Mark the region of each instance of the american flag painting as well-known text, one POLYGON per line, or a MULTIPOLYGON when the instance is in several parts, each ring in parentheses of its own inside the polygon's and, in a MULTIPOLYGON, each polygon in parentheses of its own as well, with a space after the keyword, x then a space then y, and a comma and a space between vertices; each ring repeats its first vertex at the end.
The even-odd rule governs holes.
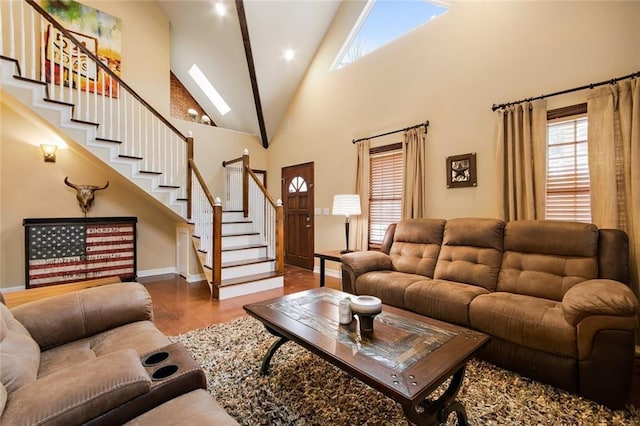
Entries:
POLYGON ((27 287, 34 287, 66 283, 109 276, 118 276, 123 280, 135 279, 136 273, 136 218, 113 218, 109 221, 99 221, 97 217, 87 219, 66 219, 57 223, 42 219, 24 219, 27 263, 27 287))

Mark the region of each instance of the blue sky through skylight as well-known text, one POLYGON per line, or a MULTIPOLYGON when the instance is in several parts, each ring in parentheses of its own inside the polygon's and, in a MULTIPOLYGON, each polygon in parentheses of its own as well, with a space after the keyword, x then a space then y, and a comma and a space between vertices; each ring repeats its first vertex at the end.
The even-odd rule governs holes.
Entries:
POLYGON ((425 0, 370 0, 370 4, 366 6, 361 17, 355 25, 361 25, 359 29, 352 31, 352 39, 347 41, 349 47, 341 51, 342 56, 334 68, 340 68, 392 41, 447 11, 448 7, 441 4, 431 3, 425 0))

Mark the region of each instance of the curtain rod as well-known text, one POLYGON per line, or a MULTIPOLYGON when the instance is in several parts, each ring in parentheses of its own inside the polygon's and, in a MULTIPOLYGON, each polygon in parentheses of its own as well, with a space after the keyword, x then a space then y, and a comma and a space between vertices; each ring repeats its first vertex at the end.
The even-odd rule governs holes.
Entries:
POLYGON ((492 111, 510 106, 524 102, 530 102, 530 101, 543 99, 549 97, 560 95, 577 91, 587 89, 591 89, 595 87, 602 86, 608 84, 614 84, 618 81, 629 79, 636 77, 640 77, 640 71, 624 76, 605 81, 590 84, 549 94, 544 94, 539 96, 501 104, 497 105, 493 103, 492 111))
POLYGON ((368 137, 356 139, 352 140, 353 145, 354 144, 365 140, 372 139, 404 131, 424 126, 426 132, 428 125, 429 127, 429 120, 424 121, 426 122, 421 123, 411 126, 396 130, 391 131, 384 133, 368 137))

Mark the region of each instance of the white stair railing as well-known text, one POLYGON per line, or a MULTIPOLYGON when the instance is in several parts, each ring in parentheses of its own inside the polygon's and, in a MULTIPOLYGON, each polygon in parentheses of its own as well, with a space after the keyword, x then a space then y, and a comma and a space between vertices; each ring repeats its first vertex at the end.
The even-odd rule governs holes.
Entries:
POLYGON ((200 238, 200 245, 199 250, 206 253, 204 266, 212 270, 212 278, 209 283, 213 299, 218 297, 218 288, 221 283, 221 270, 222 244, 221 240, 222 220, 222 203, 218 197, 214 198, 206 187, 206 185, 193 160, 189 160, 189 164, 192 176, 191 191, 191 219, 194 226, 194 235, 200 238))
POLYGON ((226 169, 225 176, 226 203, 224 209, 229 210, 243 211, 245 218, 249 219, 252 223, 254 231, 259 233, 263 244, 267 245, 267 257, 276 261, 275 272, 284 273, 283 224, 283 209, 281 200, 275 201, 268 192, 260 178, 253 171, 249 165, 249 151, 245 149, 242 157, 222 163, 226 169))
POLYGON ((186 198, 187 165, 187 149, 186 138, 124 82, 106 65, 48 14, 33 0, 1 0, 0 5, 0 55, 17 61, 19 77, 41 82, 47 85, 48 100, 73 105, 72 120, 97 124, 96 141, 119 142, 119 158, 141 158, 138 171, 157 173, 159 187, 181 188, 176 198, 186 198))
POLYGON ((253 171, 249 168, 249 204, 248 217, 253 223, 254 229, 259 232, 264 241, 267 246, 267 258, 275 259, 277 254, 276 250, 277 240, 277 207, 282 206, 281 200, 274 201, 268 193, 253 171))
POLYGON ((245 149, 242 157, 227 161, 223 161, 223 166, 225 169, 225 194, 224 209, 227 211, 244 211, 243 192, 245 177, 244 170, 248 163, 248 150, 245 149))

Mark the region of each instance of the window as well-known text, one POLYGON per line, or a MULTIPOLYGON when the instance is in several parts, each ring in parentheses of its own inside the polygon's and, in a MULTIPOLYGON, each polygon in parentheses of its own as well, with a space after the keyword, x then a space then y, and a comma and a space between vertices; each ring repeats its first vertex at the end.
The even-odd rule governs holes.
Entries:
POLYGON ((446 12, 449 7, 437 1, 389 1, 369 0, 365 6, 334 62, 331 69, 336 70, 356 61, 360 58, 407 33, 446 12))
POLYGON ((569 109, 574 115, 568 116, 555 110, 548 113, 547 138, 548 148, 546 210, 546 219, 591 222, 590 201, 590 182, 588 166, 587 131, 586 104, 569 109), (579 115, 574 114, 579 111, 579 115))
POLYGON ((288 192, 290 193, 301 192, 307 192, 307 185, 305 181, 302 177, 298 176, 297 176, 292 179, 292 180, 288 188, 288 192))
POLYGON ((402 143, 370 149, 370 179, 369 208, 369 248, 380 248, 388 226, 401 220, 402 185, 403 175, 402 143))

